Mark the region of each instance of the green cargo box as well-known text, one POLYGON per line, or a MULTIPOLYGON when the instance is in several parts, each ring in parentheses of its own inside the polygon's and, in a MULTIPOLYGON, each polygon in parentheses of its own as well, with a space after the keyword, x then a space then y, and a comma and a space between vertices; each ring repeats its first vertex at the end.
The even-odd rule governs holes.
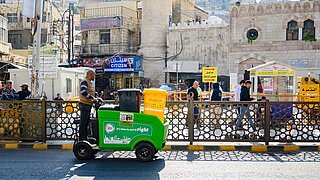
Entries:
POLYGON ((149 115, 141 113, 125 112, 121 111, 107 110, 101 110, 101 108, 98 112, 99 121, 99 146, 100 150, 112 150, 131 151, 136 149, 137 145, 143 142, 147 142, 152 144, 156 151, 160 150, 164 147, 167 136, 168 128, 168 123, 165 118, 163 124, 157 116, 149 115))

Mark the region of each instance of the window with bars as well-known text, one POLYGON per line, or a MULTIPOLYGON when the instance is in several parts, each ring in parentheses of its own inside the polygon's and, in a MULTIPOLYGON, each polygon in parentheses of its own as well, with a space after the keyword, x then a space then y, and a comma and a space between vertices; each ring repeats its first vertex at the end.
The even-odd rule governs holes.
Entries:
POLYGON ((17 23, 18 22, 18 18, 16 13, 8 13, 7 16, 8 22, 11 23, 17 23))
POLYGON ((110 44, 110 30, 100 30, 100 44, 110 44))
POLYGON ((298 40, 299 38, 299 32, 298 23, 295 21, 293 20, 289 22, 288 23, 286 31, 286 40, 298 40))
POLYGON ((8 38, 9 43, 16 44, 22 44, 22 34, 10 34, 9 33, 8 38))

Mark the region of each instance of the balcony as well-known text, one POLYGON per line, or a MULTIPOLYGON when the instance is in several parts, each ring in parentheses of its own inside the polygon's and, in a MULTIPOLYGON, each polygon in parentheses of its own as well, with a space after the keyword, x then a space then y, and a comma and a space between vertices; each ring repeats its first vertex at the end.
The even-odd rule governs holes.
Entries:
POLYGON ((81 10, 80 17, 82 19, 91 18, 104 17, 121 16, 128 17, 137 18, 137 11, 121 6, 117 6, 113 7, 107 7, 101 8, 85 9, 81 10))
POLYGON ((81 46, 80 53, 81 56, 102 56, 106 55, 123 54, 136 54, 136 53, 138 46, 130 46, 127 44, 87 44, 81 46))

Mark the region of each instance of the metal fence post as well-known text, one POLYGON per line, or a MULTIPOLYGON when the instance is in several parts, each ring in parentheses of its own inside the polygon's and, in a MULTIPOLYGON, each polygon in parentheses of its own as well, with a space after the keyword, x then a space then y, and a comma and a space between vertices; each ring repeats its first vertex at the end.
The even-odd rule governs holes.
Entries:
POLYGON ((188 124, 187 122, 188 126, 188 132, 190 145, 192 145, 194 140, 194 104, 193 100, 189 100, 188 103, 188 124))
POLYGON ((270 137, 270 128, 271 120, 270 101, 268 100, 266 100, 265 105, 265 134, 264 132, 265 136, 265 145, 269 145, 270 137))
POLYGON ((41 138, 42 142, 44 142, 45 144, 46 140, 46 102, 47 101, 43 100, 41 102, 41 118, 42 116, 41 122, 42 134, 41 138))

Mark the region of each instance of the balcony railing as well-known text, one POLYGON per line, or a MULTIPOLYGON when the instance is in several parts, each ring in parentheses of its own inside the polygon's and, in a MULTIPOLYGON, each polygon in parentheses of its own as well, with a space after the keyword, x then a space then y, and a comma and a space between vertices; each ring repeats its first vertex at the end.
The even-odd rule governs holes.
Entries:
POLYGON ((137 18, 137 11, 121 6, 118 6, 114 7, 107 7, 101 8, 85 9, 81 10, 80 17, 83 18, 89 18, 102 17, 121 16, 136 18, 137 18))
POLYGON ((86 44, 88 45, 83 45, 81 46, 80 55, 85 56, 94 55, 92 56, 109 55, 113 55, 119 53, 136 53, 138 46, 131 46, 127 44, 86 44))

